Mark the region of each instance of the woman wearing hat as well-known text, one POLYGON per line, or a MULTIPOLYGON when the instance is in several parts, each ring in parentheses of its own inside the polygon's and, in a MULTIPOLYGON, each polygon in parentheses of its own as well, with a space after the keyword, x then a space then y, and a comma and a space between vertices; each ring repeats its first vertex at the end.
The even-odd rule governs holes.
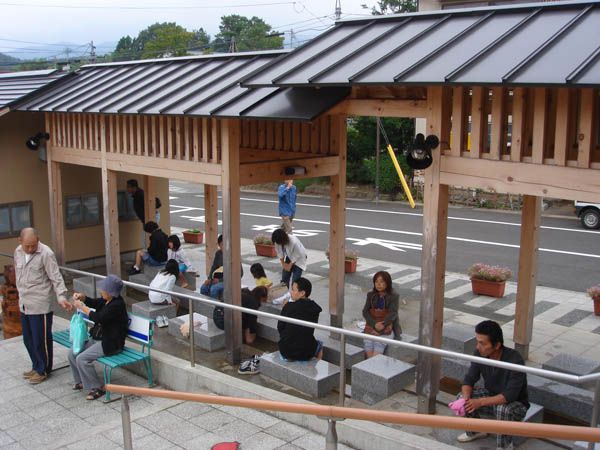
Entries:
POLYGON ((72 349, 69 355, 69 359, 75 383, 72 390, 88 390, 87 400, 94 400, 104 395, 103 384, 96 372, 94 365, 94 361, 103 356, 109 356, 121 352, 124 346, 128 327, 128 317, 125 303, 121 295, 123 283, 116 275, 109 275, 98 283, 101 298, 97 299, 87 298, 83 293, 74 293, 73 298, 75 307, 87 315, 94 325, 90 332, 91 339, 87 342, 83 351, 77 355, 73 354, 72 349))

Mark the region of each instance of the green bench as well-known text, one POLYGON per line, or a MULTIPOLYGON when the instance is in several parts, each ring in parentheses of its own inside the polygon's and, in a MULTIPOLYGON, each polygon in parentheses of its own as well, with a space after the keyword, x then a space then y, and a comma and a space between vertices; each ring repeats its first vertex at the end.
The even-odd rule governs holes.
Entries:
MULTIPOLYGON (((143 362, 146 372, 149 386, 154 386, 150 354, 153 341, 153 329, 154 321, 143 317, 128 313, 129 319, 129 323, 127 333, 128 338, 141 344, 142 348, 141 351, 125 346, 123 350, 119 353, 114 355, 101 357, 96 361, 103 365, 103 375, 105 385, 110 383, 113 369, 133 364, 139 362, 143 362)), ((53 332, 53 341, 68 348, 71 348, 69 329, 53 332)), ((110 402, 110 392, 106 391, 105 402, 110 402)), ((86 322, 90 323, 89 319, 80 312, 83 316, 86 322)))

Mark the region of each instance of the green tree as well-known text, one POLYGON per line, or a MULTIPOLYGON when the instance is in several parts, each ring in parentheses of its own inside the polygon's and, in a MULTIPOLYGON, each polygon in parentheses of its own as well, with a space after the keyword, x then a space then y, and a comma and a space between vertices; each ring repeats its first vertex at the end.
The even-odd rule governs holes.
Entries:
MULTIPOLYGON (((377 5, 371 8, 371 13, 374 15, 378 15, 393 14, 409 12, 417 12, 418 0, 378 0, 377 5)), ((369 9, 369 8, 366 4, 362 4, 362 8, 369 9)))
POLYGON ((234 14, 221 17, 220 32, 216 35, 212 47, 217 52, 229 52, 232 39, 235 40, 235 46, 237 51, 244 51, 274 49, 282 48, 284 39, 281 35, 274 35, 272 27, 256 16, 249 18, 234 14))

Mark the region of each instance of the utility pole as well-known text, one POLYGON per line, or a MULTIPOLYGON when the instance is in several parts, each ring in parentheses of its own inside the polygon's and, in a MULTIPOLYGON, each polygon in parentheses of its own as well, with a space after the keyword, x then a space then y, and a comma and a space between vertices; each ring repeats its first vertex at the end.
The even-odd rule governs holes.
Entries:
POLYGON ((375 199, 377 203, 380 198, 379 186, 380 164, 380 117, 376 117, 376 168, 375 191, 375 199))
POLYGON ((292 28, 290 31, 290 48, 294 48, 293 43, 294 45, 294 31, 292 28))
POLYGON ((232 36, 231 39, 229 48, 229 52, 232 53, 236 53, 237 51, 237 47, 236 43, 235 36, 232 36))
POLYGON ((341 0, 336 0, 335 11, 335 15, 336 21, 340 20, 342 11, 341 8, 341 0))
POLYGON ((90 43, 90 62, 93 64, 97 63, 96 62, 96 48, 94 44, 93 39, 90 43))

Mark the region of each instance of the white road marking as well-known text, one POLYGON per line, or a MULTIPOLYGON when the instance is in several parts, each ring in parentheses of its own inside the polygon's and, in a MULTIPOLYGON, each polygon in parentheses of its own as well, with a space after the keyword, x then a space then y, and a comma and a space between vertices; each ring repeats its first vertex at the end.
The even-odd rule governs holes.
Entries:
MULTIPOLYGON (((448 236, 447 240, 478 244, 511 248, 519 248, 519 244, 510 244, 464 238, 448 236)), ((364 230, 386 232, 386 233, 407 235, 414 236, 422 236, 422 233, 399 230, 395 230, 376 227, 371 227, 347 224, 346 225, 347 228, 352 228, 364 230)), ((539 251, 560 254, 593 258, 600 258, 600 255, 551 249, 545 248, 540 248, 539 251)), ((281 217, 247 213, 239 213, 243 216, 254 217, 279 220, 281 217)), ((301 222, 306 223, 325 225, 329 226, 329 222, 325 221, 308 220, 300 219, 294 219, 295 223, 301 222)), ((203 210, 203 208, 188 207, 195 210, 203 210)), ((188 208, 182 206, 172 205, 172 207, 188 208)), ((184 218, 194 219, 188 216, 180 216, 184 218)), ((201 216, 203 221, 204 216, 201 216)))

